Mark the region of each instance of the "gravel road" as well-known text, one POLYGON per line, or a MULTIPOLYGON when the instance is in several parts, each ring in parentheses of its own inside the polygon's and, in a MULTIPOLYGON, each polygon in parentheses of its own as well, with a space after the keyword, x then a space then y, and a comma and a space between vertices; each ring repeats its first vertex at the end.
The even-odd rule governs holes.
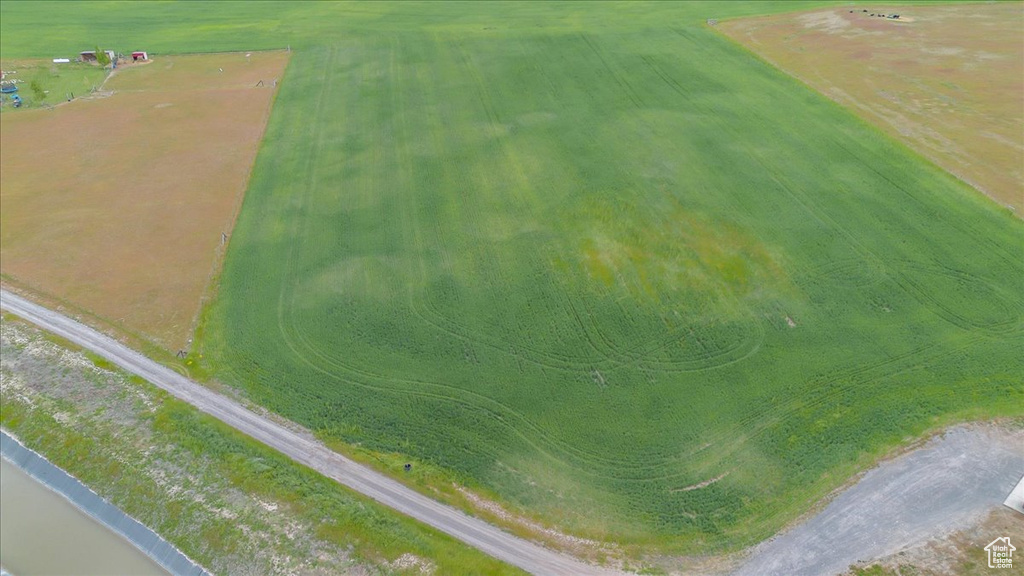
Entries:
POLYGON ((519 538, 455 509, 435 501, 385 476, 334 452, 322 444, 251 411, 232 399, 212 391, 102 334, 63 315, 35 304, 5 290, 0 290, 0 308, 18 316, 97 354, 126 370, 141 377, 200 410, 286 455, 294 461, 309 467, 370 498, 433 527, 487 554, 534 574, 575 576, 616 574, 610 570, 593 566, 519 538))
POLYGON ((789 531, 756 547, 748 560, 733 576, 824 576, 844 573, 851 564, 892 554, 906 547, 963 527, 1001 504, 1024 473, 1024 432, 1010 432, 993 427, 961 426, 931 440, 923 447, 886 462, 871 470, 856 484, 839 495, 820 513, 789 531))

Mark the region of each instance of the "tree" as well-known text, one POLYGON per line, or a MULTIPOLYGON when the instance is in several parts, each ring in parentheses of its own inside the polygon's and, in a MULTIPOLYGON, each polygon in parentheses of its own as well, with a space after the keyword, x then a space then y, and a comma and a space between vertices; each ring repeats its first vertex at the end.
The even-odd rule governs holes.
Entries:
POLYGON ((37 80, 32 80, 29 87, 33 94, 37 102, 41 102, 45 98, 46 94, 43 88, 37 80))
POLYGON ((95 51, 97 62, 100 66, 105 66, 111 64, 110 58, 105 51, 100 50, 99 46, 95 47, 95 51))

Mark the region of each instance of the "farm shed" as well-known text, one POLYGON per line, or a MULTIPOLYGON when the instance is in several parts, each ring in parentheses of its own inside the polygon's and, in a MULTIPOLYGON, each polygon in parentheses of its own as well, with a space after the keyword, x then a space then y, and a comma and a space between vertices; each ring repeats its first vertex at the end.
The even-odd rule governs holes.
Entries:
MULTIPOLYGON (((89 51, 84 51, 80 53, 80 59, 84 62, 96 62, 97 58, 96 51, 93 50, 89 51)), ((112 50, 105 50, 105 52, 110 59, 111 63, 116 61, 116 53, 112 50)))
POLYGON ((148 56, 147 52, 143 51, 133 51, 131 54, 133 61, 148 60, 148 56))

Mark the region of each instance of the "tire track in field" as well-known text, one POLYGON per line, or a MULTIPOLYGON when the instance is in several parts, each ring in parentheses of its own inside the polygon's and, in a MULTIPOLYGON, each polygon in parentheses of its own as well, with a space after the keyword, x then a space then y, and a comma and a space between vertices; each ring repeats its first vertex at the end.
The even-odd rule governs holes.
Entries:
POLYGON ((587 45, 610 75, 628 97, 636 109, 642 109, 646 106, 643 101, 629 82, 618 74, 603 55, 594 42, 588 35, 581 33, 577 35, 587 45))
MULTIPOLYGON (((555 355, 547 351, 527 346, 517 345, 518 349, 534 356, 526 359, 541 366, 577 373, 597 369, 614 369, 625 366, 633 366, 674 343, 688 328, 684 327, 655 339, 641 338, 643 343, 624 351, 605 335, 596 322, 593 311, 589 309, 586 315, 590 323, 584 321, 573 305, 571 312, 588 345, 600 357, 596 358, 555 355)), ((451 335, 472 343, 482 343, 502 353, 507 353, 508 341, 483 334, 459 323, 453 322, 443 313, 434 308, 428 299, 420 304, 413 302, 413 310, 421 319, 451 335)), ((476 93, 489 121, 493 126, 501 126, 484 81, 471 57, 462 44, 453 45, 453 51, 459 55, 461 65, 470 72, 477 87, 476 93)), ((737 359, 733 358, 720 362, 710 358, 702 360, 681 359, 677 367, 672 360, 653 360, 651 368, 659 372, 688 371, 734 363, 737 359)), ((501 146, 507 161, 516 168, 517 174, 521 176, 523 171, 519 162, 506 144, 502 142, 501 146)), ((438 229, 438 238, 441 246, 447 245, 443 233, 438 229)), ((517 189, 529 186, 529 182, 520 177, 517 189)), ((744 357, 755 351, 760 345, 755 343, 744 357)), ((501 280, 490 277, 490 284, 502 284, 501 280)), ((572 305, 566 298, 563 308, 567 309, 572 305)), ((522 207, 529 207, 529 200, 522 200, 522 207)), ((728 350, 715 356, 724 356, 728 354, 728 350)), ((595 49, 591 41, 588 46, 595 49)))
MULTIPOLYGON (((716 453, 730 454, 739 449, 742 444, 761 436, 771 427, 791 418, 801 411, 816 410, 830 403, 837 397, 855 388, 862 388, 888 379, 899 374, 924 367, 937 360, 972 349, 984 342, 984 337, 976 334, 967 335, 962 344, 949 349, 938 343, 927 344, 875 362, 856 364, 843 369, 820 372, 808 379, 802 393, 772 407, 771 412, 764 415, 752 413, 727 429, 728 433, 719 435, 735 439, 724 446, 716 447, 716 453), (809 399, 806 391, 810 391, 809 399)), ((929 390, 929 394, 944 394, 943 390, 929 390)), ((702 451, 711 446, 705 446, 702 451)))
MULTIPOLYGON (((641 461, 610 458, 599 452, 582 449, 571 442, 554 437, 521 413, 494 399, 469 390, 429 380, 385 377, 340 361, 321 351, 310 339, 304 337, 298 327, 293 325, 294 338, 300 340, 305 353, 297 357, 310 368, 333 379, 374 391, 414 396, 447 402, 486 414, 540 454, 579 473, 593 477, 620 480, 620 476, 612 476, 594 471, 589 465, 601 463, 612 468, 621 468, 633 471, 656 470, 669 467, 669 463, 661 462, 652 464, 641 461), (326 367, 347 373, 349 378, 343 378, 326 367), (315 356, 320 362, 314 362, 309 355, 315 356), (427 392, 424 388, 433 388, 436 392, 427 392), (536 437, 529 436, 523 429, 533 433, 536 437), (468 401, 465 396, 477 401, 468 401), (371 381, 384 381, 377 384, 371 381), (410 388, 399 384, 414 386, 410 388)), ((651 476, 635 475, 634 481, 647 481, 651 476)), ((491 455, 499 454, 492 450, 491 455)))
MULTIPOLYGON (((863 255, 866 253, 860 250, 865 250, 870 255, 874 255, 862 245, 857 240, 849 231, 842 227, 830 216, 826 213, 822 212, 808 203, 806 199, 798 195, 784 183, 771 173, 767 166, 761 158, 754 156, 779 187, 788 193, 790 197, 798 203, 825 227, 835 230, 840 233, 845 235, 846 239, 854 249, 854 251, 863 255)), ((475 337, 471 336, 461 335, 453 331, 452 334, 468 341, 475 341, 475 337)), ((506 347, 502 345, 488 344, 504 353, 506 347)), ((630 362, 636 362, 639 360, 635 357, 626 356, 625 359, 630 362)), ((496 122, 495 117, 491 114, 492 110, 486 110, 491 121, 496 122)), ((447 387, 459 393, 465 392, 462 388, 447 387)), ((576 365, 573 369, 585 369, 590 366, 584 366, 576 365)), ((593 313, 591 312, 588 316, 592 324, 594 324, 593 313)), ((374 378, 382 379, 387 378, 379 374, 374 374, 374 378)), ((616 360, 606 353, 605 354, 609 362, 616 360)), ((597 346, 591 338, 591 345, 597 351, 597 346)), ((583 320, 577 315, 578 321, 582 328, 583 320)), ((511 410, 519 417, 523 417, 523 415, 511 410)), ((448 396, 442 395, 438 397, 452 399, 448 396)), ((611 343, 606 341, 605 344, 611 346, 611 343)), ((669 81, 663 77, 667 84, 669 81)), ((482 82, 478 77, 477 82, 482 82)), ((507 341, 501 343, 507 345, 507 341)), ((395 381, 393 378, 389 381, 395 381)), ((603 336, 601 333, 597 335, 603 336)), ((485 107, 488 105, 485 102, 485 107)), ((678 82, 676 86, 678 89, 678 82)), ((298 331, 297 327, 294 328, 298 331)))
MULTIPOLYGON (((781 177, 771 170, 757 152, 748 147, 750 154, 779 186, 814 216, 820 222, 824 223, 822 218, 828 219, 830 228, 843 234, 858 252, 871 258, 875 265, 883 270, 883 274, 939 317, 956 327, 967 330, 976 329, 993 331, 987 327, 970 322, 965 318, 946 308, 933 297, 929 297, 925 290, 899 269, 895 269, 863 244, 846 228, 822 211, 812 208, 807 198, 796 194, 793 187, 780 181, 781 177)), ((938 212, 922 201, 920 197, 898 183, 870 162, 851 150, 842 140, 837 139, 833 142, 848 155, 915 203, 920 209, 969 238, 979 238, 985 241, 988 248, 999 255, 1005 263, 1016 265, 1019 259, 1011 257, 1004 246, 973 229, 961 225, 961 221, 942 212, 938 212)), ((649 58, 642 56, 645 62, 668 84, 678 93, 694 104, 680 84, 672 79, 649 58)), ((976 275, 957 270, 956 274, 961 274, 973 281, 978 281, 999 292, 997 288, 976 275)), ((718 122, 719 126, 728 129, 724 123, 718 122)), ((1010 320, 1005 324, 1012 324, 1015 320, 1010 320)), ((742 136, 734 133, 737 139, 742 136)))
POLYGON ((731 125, 720 120, 716 114, 697 103, 688 91, 668 73, 663 70, 653 59, 647 56, 641 58, 655 74, 659 77, 674 91, 685 99, 694 109, 699 111, 706 117, 712 119, 722 132, 729 133, 734 141, 743 143, 748 155, 758 163, 766 175, 784 192, 793 200, 813 219, 825 228, 834 230, 841 233, 856 253, 860 254, 866 261, 869 257, 882 266, 882 262, 856 240, 850 233, 827 214, 812 207, 807 200, 799 195, 786 184, 781 181, 779 176, 770 168, 762 158, 731 125))
POLYGON ((859 155, 851 150, 842 140, 838 140, 834 143, 852 157, 858 160, 861 165, 865 166, 880 178, 887 182, 901 193, 910 199, 921 209, 926 211, 931 217, 960 232, 966 238, 983 241, 990 250, 998 254, 1003 260, 1004 264, 1016 266, 1020 264, 1019 254, 1012 254, 1007 248, 976 229, 962 225, 962 219, 955 218, 944 212, 935 210, 927 204, 917 195, 902 186, 883 172, 877 169, 873 162, 865 160, 859 155))
POLYGON ((873 269, 868 269, 871 263, 858 258, 834 259, 822 265, 809 269, 805 275, 810 279, 820 280, 847 288, 862 289, 876 286, 889 279, 883 270, 873 269), (852 279, 842 275, 848 272, 853 272, 852 279), (865 273, 866 268, 870 274, 865 273))
MULTIPOLYGON (((586 310, 582 315, 567 297, 566 306, 571 309, 572 315, 591 348, 607 359, 612 369, 635 366, 640 363, 654 364, 651 369, 661 373, 689 372, 716 368, 734 363, 756 353, 760 346, 760 342, 756 343, 749 353, 740 358, 718 362, 711 358, 697 361, 685 359, 675 360, 654 360, 649 357, 678 342, 680 337, 689 330, 692 334, 692 326, 683 326, 660 336, 635 338, 640 342, 634 346, 623 348, 603 331, 597 321, 595 312, 585 299, 581 304, 586 310), (693 366, 697 362, 705 362, 704 366, 693 366)), ((629 85, 631 93, 636 93, 629 84, 618 77, 590 39, 582 35, 583 39, 604 65, 622 85, 629 85)), ((681 87, 655 67, 649 57, 642 55, 641 58, 667 83, 678 93, 685 96, 681 87)), ((623 318, 628 317, 626 311, 621 309, 621 304, 617 303, 623 318)), ((755 330, 763 338, 763 333, 758 326, 755 330)), ((624 279, 620 278, 620 282, 625 284, 624 279)), ((753 322, 759 322, 754 317, 753 322)))
POLYGON ((591 465, 602 464, 609 468, 627 470, 631 472, 655 471, 672 467, 671 463, 664 461, 653 463, 604 456, 601 452, 582 449, 571 442, 554 437, 521 413, 494 399, 466 389, 429 380, 385 377, 339 360, 329 354, 325 354, 293 324, 289 329, 294 332, 288 339, 294 343, 297 339, 303 350, 302 354, 293 348, 296 358, 312 369, 332 379, 373 391, 414 396, 442 401, 486 414, 540 454, 582 475, 619 481, 645 482, 652 479, 682 476, 687 472, 658 476, 635 474, 629 478, 600 473, 591 465), (349 377, 343 379, 336 371, 346 373, 349 377), (524 429, 536 436, 531 437, 524 429), (425 388, 435 389, 430 393, 425 388))
MULTIPOLYGON (((904 268, 908 266, 908 260, 899 264, 895 261, 890 262, 880 257, 855 237, 852 233, 826 213, 813 206, 810 200, 783 181, 783 177, 774 173, 757 153, 751 152, 752 157, 759 163, 773 181, 794 200, 821 222, 831 229, 841 233, 855 252, 859 253, 866 264, 879 270, 882 275, 899 287, 937 317, 957 328, 968 331, 977 330, 985 332, 996 332, 989 326, 978 325, 942 305, 937 299, 905 272, 904 268)), ((979 276, 961 271, 955 271, 962 277, 994 288, 979 276)), ((1016 319, 1011 319, 1006 322, 997 326, 1009 324, 1011 330, 1016 319)))
MULTIPOLYGON (((698 457, 713 447, 715 462, 727 461, 735 454, 743 450, 744 446, 766 434, 771 428, 794 417, 801 412, 818 410, 833 403, 834 399, 856 388, 862 389, 907 371, 920 368, 924 362, 945 356, 951 352, 933 344, 869 364, 859 364, 847 369, 836 372, 820 373, 810 378, 807 386, 802 387, 798 394, 787 394, 788 399, 771 406, 770 411, 752 412, 713 437, 701 448, 690 453, 689 457, 698 457), (932 351, 930 356, 921 359, 921 353, 932 351), (917 361, 911 364, 902 364, 908 359, 917 361)), ((765 518, 774 518, 781 514, 781 510, 772 508, 765 518)), ((969 349, 976 342, 969 342, 953 351, 969 349)))
MULTIPOLYGON (((790 194, 792 198, 796 201, 825 227, 833 229, 843 234, 855 251, 863 256, 869 255, 874 256, 872 252, 863 245, 844 228, 840 226, 837 222, 826 214, 819 211, 813 208, 803 199, 796 195, 793 190, 778 179, 767 167, 758 156, 756 159, 761 163, 763 168, 772 176, 778 186, 790 194)), ((666 82, 671 84, 670 79, 663 75, 659 74, 666 82)), ((681 94, 683 93, 677 83, 674 88, 681 94)), ((826 398, 820 398, 817 403, 822 403, 828 400, 826 398)), ((576 313, 578 321, 582 327, 583 322, 576 313)), ((875 262, 881 263, 878 259, 874 259, 875 262)), ((810 406, 805 403, 804 407, 810 406)), ((802 409, 799 407, 792 410, 802 409)), ((872 258, 865 258, 866 261, 872 258)))
MULTIPOLYGON (((751 150, 750 154, 762 167, 772 180, 810 215, 825 226, 842 234, 854 252, 861 254, 865 262, 877 267, 885 278, 900 286, 913 297, 913 293, 901 285, 901 273, 892 271, 890 265, 863 244, 843 226, 826 213, 813 206, 812 202, 805 197, 784 181, 782 176, 774 173, 757 153, 751 150)), ((833 387, 830 393, 802 406, 791 407, 785 411, 785 417, 789 417, 799 410, 809 408, 816 408, 853 386, 865 383, 852 379, 848 384, 833 387)), ((977 342, 979 338, 975 335, 969 343, 951 350, 941 349, 921 361, 932 360, 953 352, 964 350, 977 342)), ((925 349, 938 349, 940 344, 933 344, 898 355, 900 359, 908 358, 912 355, 924 353, 925 349)), ((851 369, 851 377, 876 367, 873 363, 860 369, 851 369)), ((758 436, 767 429, 767 424, 758 427, 751 438, 758 436)), ((872 379, 872 381, 894 375, 896 371, 872 379)), ((783 418, 783 414, 772 419, 779 423, 783 418)), ((930 311, 935 312, 931 307, 926 305, 930 311)), ((881 364, 891 364, 888 360, 881 364)), ((964 327, 954 324, 960 328, 964 327)))
MULTIPOLYGON (((424 300, 421 307, 413 304, 414 312, 422 319, 437 328, 443 329, 449 334, 469 342, 482 343, 502 353, 507 353, 507 348, 510 342, 504 339, 492 337, 453 321, 432 307, 429 300, 424 300), (433 316, 433 321, 426 318, 428 313, 433 316)), ((596 359, 584 356, 576 357, 561 355, 520 343, 515 344, 517 348, 532 355, 527 360, 544 367, 577 373, 586 372, 595 364, 604 365, 609 358, 602 358, 605 354, 588 338, 588 344, 600 358, 596 359)), ((476 86, 476 94, 491 126, 499 130, 502 126, 489 93, 486 83, 472 57, 461 43, 453 43, 450 50, 459 56, 459 64, 468 71, 476 86)), ((530 198, 518 192, 532 187, 517 156, 503 137, 499 142, 500 149, 507 163, 513 168, 518 185, 512 187, 519 199, 519 205, 514 208, 525 210, 530 218, 537 219, 530 198)), ((506 285, 502 278, 490 276, 487 282, 492 286, 506 285)), ((444 244, 444 234, 438 229, 439 241, 444 244)), ((492 267, 486 267, 487 272, 493 272, 492 267)))
POLYGON ((305 156, 304 184, 293 198, 297 207, 292 219, 289 237, 291 240, 283 268, 278 300, 278 329, 285 343, 296 355, 302 356, 288 336, 285 303, 288 299, 288 312, 294 310, 296 284, 295 279, 299 277, 297 267, 296 248, 305 248, 310 220, 306 212, 310 197, 319 184, 319 160, 324 148, 324 127, 326 123, 324 117, 325 102, 331 86, 331 78, 328 73, 333 70, 333 63, 337 56, 337 51, 334 47, 326 49, 325 64, 318 68, 319 76, 316 85, 320 88, 317 95, 313 120, 310 124, 313 133, 309 139, 311 144, 309 152, 305 156))
MULTIPOLYGON (((466 389, 430 380, 388 377, 344 361, 319 347, 312 338, 307 337, 298 325, 294 314, 287 328, 286 341, 295 358, 312 369, 334 380, 380 392, 415 396, 448 402, 472 410, 481 411, 506 428, 526 444, 553 461, 572 469, 577 473, 593 477, 623 481, 645 482, 653 478, 667 478, 685 475, 683 471, 673 474, 658 476, 635 474, 631 479, 596 472, 591 465, 601 463, 610 468, 640 472, 660 470, 674 466, 666 460, 654 463, 625 459, 610 458, 597 451, 586 450, 569 441, 554 437, 523 414, 490 397, 466 389), (537 436, 533 439, 524 432, 524 428, 537 436), (337 372, 347 373, 348 377, 343 379, 337 372), (476 403, 464 399, 466 396, 475 399, 476 403), (519 425, 507 420, 510 415, 519 425), (433 388, 436 392, 428 392, 423 388, 433 388)), ((679 456, 675 454, 665 458, 679 456)))
MULTIPOLYGON (((393 378, 357 367, 342 360, 333 353, 323 351, 298 327, 296 314, 284 314, 284 298, 289 300, 289 310, 295 310, 297 295, 295 283, 283 282, 279 300, 279 329, 286 344, 296 358, 311 368, 331 378, 368 389, 399 394, 408 394, 452 403, 471 410, 483 411, 494 421, 502 425, 534 450, 561 465, 597 478, 613 479, 615 478, 595 472, 586 464, 594 464, 596 457, 606 461, 609 468, 625 467, 636 471, 650 467, 641 463, 603 458, 599 453, 584 451, 568 441, 555 438, 517 411, 491 398, 454 386, 423 380, 393 378), (322 362, 339 370, 373 380, 382 380, 393 385, 389 386, 351 379, 342 379, 309 358, 310 353, 322 362), (507 420, 505 415, 511 415, 550 447, 546 449, 524 433, 521 427, 507 420), (432 394, 421 389, 409 390, 398 383, 414 385, 418 387, 430 386, 440 390, 432 394), (463 400, 463 396, 470 396, 492 408, 463 400), (565 457, 582 462, 582 465, 573 465, 565 457), (562 457, 552 453, 551 448, 561 453, 562 457)), ((331 85, 325 71, 319 83, 321 89, 318 94, 314 126, 313 148, 308 156, 305 192, 299 195, 300 205, 304 207, 319 183, 318 159, 324 148, 323 113, 331 85)), ((297 217, 293 228, 293 237, 298 240, 292 243, 286 262, 284 279, 296 278, 295 263, 295 250, 297 246, 304 248, 309 239, 308 230, 310 219, 297 217)), ((321 70, 332 70, 330 63, 337 56, 333 49, 328 55, 328 63, 321 70)), ((666 466, 655 464, 655 469, 666 466)))
MULTIPOLYGON (((752 316, 746 318, 742 325, 752 327, 753 337, 744 337, 734 346, 715 352, 708 352, 703 340, 694 334, 694 329, 704 327, 699 325, 685 324, 659 337, 647 339, 643 344, 623 352, 619 350, 602 334, 596 324, 593 312, 588 311, 586 315, 593 330, 598 333, 601 340, 610 350, 605 353, 611 365, 609 369, 635 368, 642 364, 649 369, 663 375, 700 372, 718 369, 738 363, 756 354, 763 343, 765 336, 764 328, 758 319, 752 316), (689 335, 701 348, 704 353, 694 358, 671 358, 657 359, 652 356, 681 341, 684 335, 689 335), (730 357, 731 352, 745 348, 743 353, 737 357, 730 357)), ((567 297, 565 305, 572 309, 575 318, 582 332, 591 338, 582 316, 567 297)))
MULTIPOLYGON (((536 195, 535 187, 526 174, 526 170, 515 147, 511 145, 508 138, 502 135, 497 140, 505 164, 510 167, 514 182, 510 188, 518 203, 508 207, 508 214, 524 213, 529 221, 539 222, 544 220, 534 207, 536 195)), ((481 67, 476 64, 470 51, 461 42, 452 44, 454 53, 458 54, 461 66, 465 68, 473 78, 479 97, 491 124, 499 133, 505 128, 494 105, 490 87, 493 83, 488 83, 481 72, 481 67)), ((556 354, 536 347, 523 345, 520 338, 518 344, 520 348, 529 351, 535 356, 561 359, 572 372, 586 371, 588 366, 594 363, 593 359, 585 356, 575 357, 562 354, 556 354)), ((501 275, 511 267, 495 266, 488 266, 487 271, 493 274, 487 279, 497 302, 502 294, 501 288, 513 284, 501 275)), ((464 326, 465 336, 476 339, 490 338, 464 326)), ((504 350, 506 344, 511 343, 506 339, 498 339, 497 350, 504 350)), ((423 306, 436 313, 427 299, 423 306)), ((603 354, 596 348, 590 347, 600 358, 603 354)), ((558 312, 568 318, 566 310, 562 307, 558 312)), ((485 261, 491 261, 485 256, 485 261)))
MULTIPOLYGON (((383 378, 382 375, 370 372, 367 372, 366 375, 367 375, 379 378, 383 378)), ((495 121, 493 115, 488 112, 488 117, 492 118, 492 121, 495 121)), ((304 343, 308 346, 312 346, 312 342, 307 341, 304 343)), ((570 369, 579 369, 581 366, 574 366, 570 369)), ((495 346, 502 350, 505 346, 495 346)), ((631 359, 630 360, 635 363, 636 359, 631 359)), ((353 369, 355 367, 348 366, 349 369, 353 369)), ((522 417, 521 414, 516 413, 517 416, 522 417)), ((484 105, 486 108, 486 100, 484 100, 484 105)), ((322 360, 329 360, 326 358, 322 357, 322 360)), ((462 390, 462 388, 455 388, 458 390, 462 390)), ((470 342, 474 338, 469 338, 470 342)), ((478 78, 477 82, 479 83, 480 81, 478 78)), ((297 327, 294 328, 298 331, 297 327)))
MULTIPOLYGON (((763 434, 770 426, 793 416, 801 410, 818 408, 852 387, 880 380, 914 367, 897 368, 868 379, 862 377, 872 369, 893 364, 895 360, 884 360, 877 363, 850 369, 845 384, 831 387, 829 391, 809 402, 795 397, 781 413, 773 409, 771 417, 755 425, 752 416, 729 428, 728 434, 718 434, 719 438, 736 438, 725 446, 716 448, 731 454, 747 441, 763 434), (743 429, 753 427, 753 433, 742 434, 743 429)), ((751 158, 758 162, 769 178, 813 219, 827 229, 833 230, 842 235, 854 253, 860 254, 865 263, 874 266, 886 278, 899 285, 899 273, 894 273, 886 261, 879 257, 862 243, 847 229, 825 212, 814 207, 812 202, 783 181, 783 177, 770 169, 762 157, 748 145, 746 149, 751 158)), ((651 58, 642 57, 645 63, 675 91, 708 117, 713 119, 723 132, 731 134, 736 142, 745 142, 741 135, 693 100, 683 87, 655 64, 651 58)), ((942 349, 936 344, 902 353, 896 360, 902 360, 917 357, 916 365, 939 358, 953 352, 964 351, 981 339, 975 335, 969 342, 952 350, 942 349), (935 351, 924 359, 919 356, 926 351, 935 351)), ((841 378, 832 378, 833 382, 841 378)))
MULTIPOLYGON (((575 469, 579 468, 552 454, 528 438, 520 428, 507 421, 502 413, 510 414, 554 448, 569 456, 587 463, 593 463, 597 453, 587 454, 568 442, 554 438, 519 412, 493 399, 461 388, 430 381, 390 378, 355 366, 342 361, 333 354, 321 350, 307 337, 296 323, 296 315, 284 313, 284 300, 288 298, 289 310, 295 310, 297 296, 294 283, 284 282, 279 302, 279 328, 286 344, 296 358, 313 369, 333 378, 338 377, 313 361, 308 355, 313 354, 321 361, 338 369, 367 378, 396 383, 400 382, 420 386, 433 386, 447 393, 428 393, 421 390, 411 391, 403 387, 382 386, 353 380, 344 380, 352 384, 382 391, 417 395, 455 403, 464 407, 484 411, 535 449, 565 466, 575 469), (491 409, 456 398, 455 395, 462 396, 470 395, 479 401, 491 405, 491 409)), ((321 80, 321 90, 318 95, 314 142, 307 164, 306 186, 299 198, 304 204, 319 182, 318 159, 323 149, 324 137, 320 119, 323 115, 324 105, 330 84, 325 78, 321 80)), ((308 227, 309 218, 297 218, 295 230, 299 227, 304 231, 295 235, 300 241, 292 243, 287 260, 285 278, 294 278, 295 247, 306 244, 309 235, 304 232, 308 227)), ((640 469, 636 462, 601 458, 613 466, 628 466, 634 469, 640 469)), ((335 55, 333 51, 329 54, 328 66, 323 69, 330 69, 329 62, 335 55)), ((605 477, 595 473, 596 477, 605 477)))
MULTIPOLYGON (((509 341, 486 334, 454 321, 445 314, 435 309, 431 304, 429 299, 418 299, 411 290, 409 298, 412 311, 424 322, 451 336, 467 342, 481 344, 502 353, 507 353, 509 341)), ((575 357, 563 355, 525 345, 520 342, 516 344, 517 348, 530 354, 525 360, 541 367, 577 373, 586 369, 594 360, 587 357, 575 357)), ((458 57, 458 65, 468 71, 476 87, 475 94, 491 126, 497 129, 501 126, 486 88, 486 83, 462 44, 448 43, 448 51, 458 57)), ((523 170, 505 142, 501 140, 500 148, 507 161, 515 166, 519 182, 522 187, 529 187, 529 182, 522 177, 523 170)), ((519 207, 527 211, 529 217, 536 218, 530 200, 521 194, 517 194, 519 201, 519 207)), ((439 223, 435 223, 433 229, 439 246, 446 252, 447 241, 439 223)), ((429 277, 421 257, 421 272, 425 286, 429 277)), ((435 145, 442 146, 437 136, 440 130, 434 130, 435 145)), ((492 277, 488 280, 491 285, 502 285, 492 277)), ((520 187, 513 187, 518 191, 520 187)))
MULTIPOLYGON (((890 262, 878 256, 844 227, 824 212, 814 207, 808 199, 782 180, 782 176, 774 174, 757 154, 752 153, 752 157, 759 162, 771 178, 780 188, 821 222, 836 231, 842 234, 854 251, 861 254, 865 264, 879 270, 883 277, 891 281, 938 318, 959 329, 968 331, 977 330, 985 332, 1000 332, 989 325, 978 325, 944 306, 922 286, 906 273, 904 268, 908 266, 908 260, 899 265, 894 261, 890 262)), ((978 276, 961 271, 956 272, 964 278, 994 288, 978 276)), ((1015 319, 1011 318, 1005 322, 1001 322, 996 326, 1009 325, 1008 331, 1012 330, 1015 319)))
POLYGON ((316 172, 318 164, 317 160, 323 148, 323 109, 325 97, 329 87, 328 72, 333 69, 332 63, 336 55, 335 48, 326 48, 325 64, 318 68, 319 75, 317 84, 320 88, 317 94, 314 116, 311 126, 313 133, 310 139, 312 146, 305 158, 305 185, 295 197, 299 213, 292 216, 289 238, 291 239, 285 260, 278 294, 277 313, 278 331, 284 342, 294 354, 300 355, 289 338, 286 330, 285 311, 285 301, 289 288, 294 291, 292 280, 296 278, 294 267, 296 247, 302 243, 305 219, 301 212, 308 196, 317 182, 316 172))
POLYGON ((1002 297, 999 287, 976 275, 937 264, 930 265, 909 261, 902 261, 899 265, 898 278, 894 279, 904 291, 945 321, 963 330, 970 331, 975 330, 991 335, 1003 335, 1021 330, 1021 321, 1020 309, 1002 297), (937 297, 927 284, 905 272, 907 270, 942 275, 969 282, 976 283, 991 292, 991 296, 998 304, 1005 319, 994 322, 980 322, 967 317, 937 297))
MULTIPOLYGON (((793 187, 784 182, 782 177, 770 169, 758 153, 748 147, 749 155, 758 162, 773 181, 805 210, 809 215, 827 228, 838 231, 863 259, 865 264, 880 270, 884 276, 901 286, 905 291, 946 321, 962 329, 983 328, 983 326, 973 325, 956 313, 942 308, 941 304, 932 298, 901 271, 893 269, 885 259, 879 257, 858 239, 847 229, 826 213, 813 207, 809 200, 796 192, 793 187)), ((849 155, 902 193, 908 196, 919 206, 934 215, 933 211, 916 196, 848 148, 842 141, 836 141, 837 145, 849 155)), ((641 56, 645 63, 675 91, 699 108, 682 86, 656 65, 650 57, 641 56)), ((985 285, 998 293, 999 288, 990 284, 976 275, 957 270, 954 273, 985 285)), ((982 236, 960 226, 955 220, 947 217, 943 221, 967 236, 982 236)), ((1006 249, 997 243, 988 240, 989 248, 1008 259, 1006 249)), ((732 131, 738 142, 741 136, 724 123, 717 121, 718 125, 725 130, 732 131)), ((703 110, 710 118, 715 116, 703 110)), ((1012 319, 1005 324, 1013 324, 1012 319)))

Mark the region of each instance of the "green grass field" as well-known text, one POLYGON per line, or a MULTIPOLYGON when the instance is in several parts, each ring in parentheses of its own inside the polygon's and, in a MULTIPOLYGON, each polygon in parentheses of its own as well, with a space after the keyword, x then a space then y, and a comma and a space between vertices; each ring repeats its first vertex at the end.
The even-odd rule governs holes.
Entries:
MULTIPOLYGON (((102 85, 109 72, 97 65, 76 62, 56 64, 48 60, 33 59, 33 60, 0 61, 0 65, 4 71, 19 89, 17 94, 23 99, 22 109, 56 105, 67 101, 72 94, 76 97, 88 96, 92 91, 102 85), (33 84, 39 88, 39 93, 32 89, 33 84)), ((0 109, 5 112, 14 110, 12 98, 8 95, 2 95, 3 105, 0 109)))
MULTIPOLYGON (((213 375, 326 437, 431 463, 454 477, 577 534, 682 552, 731 550, 767 537, 888 448, 913 435, 955 419, 1024 413, 1022 222, 826 99, 719 36, 704 20, 794 8, 767 4, 485 4, 223 5, 192 10, 176 5, 143 5, 87 25, 89 42, 107 42, 121 26, 130 49, 193 51, 292 46, 293 52, 224 266, 218 300, 205 316, 201 345, 213 375)), ((39 50, 42 41, 23 32, 39 15, 29 5, 3 3, 4 49, 39 50)))

